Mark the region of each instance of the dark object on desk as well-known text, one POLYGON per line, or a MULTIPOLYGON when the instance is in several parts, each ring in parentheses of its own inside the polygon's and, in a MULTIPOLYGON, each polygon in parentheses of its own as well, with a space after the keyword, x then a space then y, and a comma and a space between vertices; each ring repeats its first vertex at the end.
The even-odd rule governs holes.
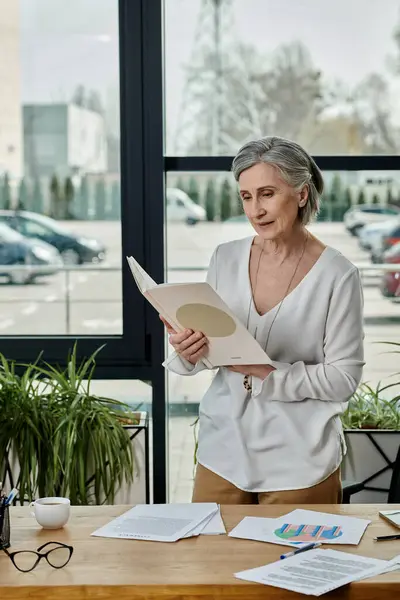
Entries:
POLYGON ((9 506, 4 504, 0 499, 0 549, 8 548, 10 545, 10 525, 9 510, 9 506))
MULTIPOLYGON (((393 470, 390 484, 387 503, 389 504, 394 503, 400 503, 400 447, 399 447, 395 461, 393 463, 389 463, 389 467, 384 468, 382 472, 388 468, 393 466, 393 470)), ((350 504, 350 500, 352 495, 361 491, 364 489, 369 480, 361 482, 350 482, 344 481, 342 482, 343 492, 343 497, 342 504, 350 504)), ((376 477, 377 473, 373 476, 376 477)))
POLYGON ((400 534, 393 534, 395 535, 379 536, 373 539, 376 541, 385 541, 396 540, 400 540, 400 534))

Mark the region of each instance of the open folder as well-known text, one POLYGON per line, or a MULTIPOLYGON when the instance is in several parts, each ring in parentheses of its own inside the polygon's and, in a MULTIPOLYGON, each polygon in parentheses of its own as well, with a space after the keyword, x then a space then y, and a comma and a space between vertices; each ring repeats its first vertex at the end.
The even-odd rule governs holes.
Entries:
POLYGON ((215 290, 207 282, 183 283, 168 283, 158 284, 153 280, 133 257, 126 257, 138 288, 144 296, 172 327, 175 331, 180 332, 189 329, 195 331, 201 331, 209 339, 209 350, 207 358, 202 359, 207 368, 229 365, 269 364, 271 360, 256 340, 232 312, 215 290))

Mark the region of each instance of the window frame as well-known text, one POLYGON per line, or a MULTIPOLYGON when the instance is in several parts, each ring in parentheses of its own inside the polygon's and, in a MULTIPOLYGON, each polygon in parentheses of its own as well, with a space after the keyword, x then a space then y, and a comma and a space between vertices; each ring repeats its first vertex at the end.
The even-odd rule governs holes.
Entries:
MULTIPOLYGON (((156 281, 164 281, 165 178, 168 172, 230 172, 233 156, 164 156, 164 90, 163 85, 164 37, 163 8, 164 0, 119 0, 119 50, 121 129, 121 205, 123 308, 123 336, 1 336, 1 351, 5 356, 31 363, 43 350, 45 359, 52 364, 65 365, 68 352, 77 338, 79 357, 87 356, 102 344, 107 344, 98 357, 95 376, 99 379, 142 379, 152 384, 153 488, 153 501, 160 503, 167 501, 167 431, 165 373, 162 364, 165 352, 164 330, 155 312, 142 297, 137 290, 125 259, 126 255, 133 254, 156 281)), ((313 156, 322 171, 400 171, 400 155, 337 156, 313 156)))
POLYGON ((77 339, 78 360, 91 355, 101 344, 107 344, 96 359, 95 378, 100 379, 141 379, 152 385, 152 501, 163 504, 167 498, 167 452, 165 390, 165 372, 162 365, 165 350, 164 329, 154 310, 138 291, 124 256, 133 255, 157 282, 164 280, 164 183, 163 160, 163 71, 162 0, 119 0, 119 61, 121 128, 121 202, 123 335, 75 336, 1 336, 1 351, 7 358, 26 363, 32 362, 42 353, 45 360, 51 364, 65 366, 68 354, 77 339))
POLYGON ((151 2, 149 7, 141 0, 119 0, 119 59, 121 127, 121 174, 122 298, 123 330, 122 335, 61 335, 25 336, 1 335, 1 352, 8 357, 32 363, 42 351, 45 360, 52 364, 65 364, 68 352, 78 339, 78 357, 88 356, 101 345, 106 344, 97 359, 98 368, 95 376, 103 378, 151 378, 152 365, 153 319, 146 302, 136 288, 125 257, 132 254, 156 280, 163 280, 163 202, 159 195, 163 193, 162 155, 162 128, 159 120, 150 119, 149 107, 162 112, 161 89, 155 99, 150 89, 152 85, 159 88, 162 84, 161 62, 155 55, 157 44, 154 49, 149 48, 148 40, 156 37, 151 30, 150 22, 160 21, 159 1, 151 2), (157 176, 149 176, 147 163, 159 163, 157 176), (150 81, 145 69, 146 62, 150 62, 154 70, 150 81), (152 232, 156 227, 157 235, 146 234, 150 223, 152 232), (157 73, 157 60, 160 64, 157 73), (147 143, 152 138, 152 145, 147 143))

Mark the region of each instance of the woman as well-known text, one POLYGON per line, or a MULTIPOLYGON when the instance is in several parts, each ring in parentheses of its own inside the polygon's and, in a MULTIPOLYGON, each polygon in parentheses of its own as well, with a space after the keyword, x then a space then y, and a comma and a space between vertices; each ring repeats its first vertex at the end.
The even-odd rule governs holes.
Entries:
MULTIPOLYGON (((233 161, 232 169, 238 184, 244 211, 255 231, 256 236, 221 244, 212 256, 207 280, 252 333, 271 359, 271 364, 227 367, 219 368, 201 403, 198 456, 193 501, 225 503, 336 503, 341 501, 340 464, 345 451, 340 415, 346 402, 359 385, 363 364, 363 297, 358 269, 338 251, 324 244, 307 230, 306 226, 317 212, 323 187, 322 175, 313 159, 297 143, 277 137, 268 137, 244 144, 233 161)), ((194 375, 206 367, 200 359, 207 354, 208 339, 200 332, 177 333, 166 323, 175 352, 164 364, 169 370, 182 375, 194 375)))

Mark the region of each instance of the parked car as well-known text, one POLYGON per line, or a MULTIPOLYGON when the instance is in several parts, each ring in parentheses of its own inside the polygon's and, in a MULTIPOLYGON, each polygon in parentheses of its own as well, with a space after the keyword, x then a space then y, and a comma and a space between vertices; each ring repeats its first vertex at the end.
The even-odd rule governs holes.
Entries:
MULTIPOLYGON (((380 289, 383 295, 383 296, 392 298, 400 295, 400 271, 394 272, 389 271, 384 273, 381 280, 380 289)), ((400 241, 383 254, 382 262, 386 264, 400 264, 400 241)))
POLYGON ((400 216, 400 210, 397 206, 389 205, 384 206, 375 204, 370 205, 364 204, 354 206, 347 211, 344 216, 344 223, 347 230, 353 235, 359 235, 360 230, 367 224, 381 222, 386 220, 390 217, 400 216))
POLYGON ((166 213, 168 221, 173 221, 184 222, 190 225, 194 225, 200 221, 206 221, 206 212, 204 208, 196 203, 183 191, 177 188, 167 188, 166 193, 166 213))
POLYGON ((8 278, 9 283, 16 284, 26 284, 41 276, 47 276, 56 273, 62 265, 62 260, 60 254, 55 247, 39 240, 32 240, 25 238, 19 233, 14 230, 3 223, 0 223, 0 276, 8 278), (14 270, 13 267, 22 267, 14 270))
POLYGON ((383 236, 392 229, 395 224, 400 223, 400 218, 394 217, 390 219, 382 222, 369 224, 364 226, 360 231, 358 238, 359 245, 361 249, 368 250, 372 250, 380 244, 383 236))
POLYGON ((384 255, 384 253, 399 242, 400 242, 400 221, 385 232, 372 248, 371 251, 371 261, 376 264, 382 262, 384 255))
POLYGON ((98 262, 104 260, 106 253, 105 247, 102 243, 95 239, 79 235, 71 232, 56 220, 49 217, 32 212, 26 211, 0 210, 0 222, 4 223, 27 238, 39 239, 57 248, 65 265, 74 265, 93 262, 98 262))

